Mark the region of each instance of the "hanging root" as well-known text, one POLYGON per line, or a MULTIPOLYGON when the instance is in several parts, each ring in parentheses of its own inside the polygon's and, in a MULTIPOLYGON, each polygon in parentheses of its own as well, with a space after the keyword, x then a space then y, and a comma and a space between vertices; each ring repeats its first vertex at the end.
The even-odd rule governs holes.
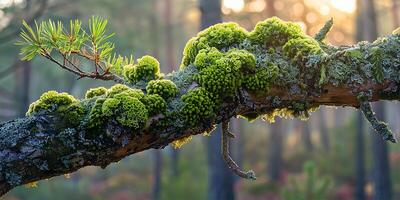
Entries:
POLYGON ((323 41, 326 37, 328 33, 331 29, 333 25, 333 18, 332 18, 325 23, 325 24, 320 30, 314 37, 317 41, 322 42, 323 42, 323 41))
POLYGON ((222 135, 221 148, 223 157, 226 163, 231 170, 237 175, 243 178, 247 179, 256 180, 256 177, 254 171, 250 170, 246 172, 240 169, 239 167, 231 157, 229 153, 229 148, 228 139, 232 138, 236 137, 230 132, 229 131, 229 123, 230 122, 226 121, 222 123, 222 135))
POLYGON ((394 142, 392 143, 396 143, 397 142, 388 126, 385 122, 379 121, 376 116, 371 107, 370 103, 367 101, 360 100, 360 109, 364 115, 365 117, 370 123, 373 128, 377 133, 381 135, 384 140, 394 142))

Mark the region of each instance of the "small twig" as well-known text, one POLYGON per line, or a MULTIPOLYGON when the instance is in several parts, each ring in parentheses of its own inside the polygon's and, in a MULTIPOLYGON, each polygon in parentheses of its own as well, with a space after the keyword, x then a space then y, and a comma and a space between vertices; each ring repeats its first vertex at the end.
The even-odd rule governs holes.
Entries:
POLYGON ((318 41, 321 42, 326 38, 328 33, 331 29, 333 25, 333 18, 332 18, 325 23, 325 24, 315 36, 314 38, 318 41))
POLYGON ((240 177, 247 179, 256 180, 256 177, 254 171, 250 170, 246 172, 241 169, 231 157, 229 152, 229 148, 228 139, 230 138, 234 138, 235 136, 228 130, 229 128, 229 123, 229 121, 222 122, 222 136, 221 147, 222 155, 225 161, 228 166, 234 173, 240 177))
POLYGON ((381 135, 384 140, 389 141, 393 143, 395 143, 397 142, 393 135, 392 131, 390 129, 386 123, 378 120, 375 113, 374 113, 370 104, 365 98, 364 96, 360 96, 359 98, 360 104, 360 109, 362 113, 363 113, 365 117, 370 123, 374 130, 380 135, 381 135))

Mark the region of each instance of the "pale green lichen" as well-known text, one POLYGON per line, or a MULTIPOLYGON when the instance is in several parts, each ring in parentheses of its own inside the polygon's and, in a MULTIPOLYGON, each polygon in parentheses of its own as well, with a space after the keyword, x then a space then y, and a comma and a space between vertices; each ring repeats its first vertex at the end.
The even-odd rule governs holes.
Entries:
POLYGON ((149 82, 146 88, 148 94, 157 94, 159 95, 166 100, 167 100, 177 95, 178 91, 177 86, 170 80, 164 79, 162 80, 153 80, 149 82))

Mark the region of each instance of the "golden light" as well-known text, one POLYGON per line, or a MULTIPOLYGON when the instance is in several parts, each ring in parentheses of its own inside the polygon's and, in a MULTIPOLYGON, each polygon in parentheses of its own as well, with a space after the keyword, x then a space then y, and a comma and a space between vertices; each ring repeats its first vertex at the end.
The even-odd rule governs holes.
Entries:
POLYGON ((222 9, 223 11, 228 9, 233 11, 234 12, 241 12, 243 9, 245 5, 245 4, 244 0, 223 0, 222 4, 223 8, 222 9))
POLYGON ((344 12, 351 13, 355 11, 356 7, 356 0, 331 0, 331 3, 333 7, 344 12))
POLYGON ((265 9, 266 5, 265 0, 256 0, 254 1, 253 1, 248 4, 248 8, 250 12, 261 12, 265 9))

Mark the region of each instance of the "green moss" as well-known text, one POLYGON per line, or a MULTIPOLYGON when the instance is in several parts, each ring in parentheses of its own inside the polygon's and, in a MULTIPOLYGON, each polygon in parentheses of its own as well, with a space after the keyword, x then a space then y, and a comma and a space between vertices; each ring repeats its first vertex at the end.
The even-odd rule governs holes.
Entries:
POLYGON ((214 108, 216 106, 214 102, 210 96, 211 94, 205 89, 200 87, 189 91, 189 92, 182 96, 181 99, 184 103, 184 105, 181 112, 184 118, 187 125, 190 126, 194 126, 200 122, 200 120, 208 119, 213 116, 214 108))
POLYGON ((104 98, 98 98, 93 105, 89 114, 87 126, 90 128, 94 128, 100 126, 104 123, 105 119, 103 114, 102 111, 102 106, 106 99, 104 98))
POLYGON ((127 93, 129 96, 134 97, 139 99, 143 97, 144 95, 143 91, 139 89, 133 89, 125 85, 120 84, 116 84, 113 86, 108 90, 107 91, 107 95, 105 95, 109 98, 111 98, 121 93, 127 93))
POLYGON ((59 109, 57 111, 66 122, 66 124, 77 125, 81 122, 85 114, 85 110, 81 104, 80 102, 75 102, 65 107, 59 107, 59 109))
POLYGON ((285 22, 275 16, 257 24, 252 32, 251 31, 249 37, 253 44, 272 46, 281 46, 291 39, 296 38, 300 38, 305 35, 302 31, 299 25, 291 22, 285 22))
POLYGON ((241 50, 234 48, 235 49, 231 49, 227 54, 227 58, 239 61, 241 66, 241 70, 245 71, 246 72, 252 72, 255 70, 256 66, 256 61, 255 56, 251 53, 245 50, 241 50))
POLYGON ((215 64, 208 67, 200 71, 198 75, 195 78, 197 82, 209 92, 213 94, 214 97, 221 96, 219 97, 229 96, 233 95, 241 85, 242 78, 242 74, 240 71, 241 62, 234 62, 234 60, 227 58, 222 58, 217 60, 215 64))
POLYGON ((194 62, 195 58, 200 50, 209 48, 214 47, 220 50, 242 42, 245 38, 246 39, 248 34, 246 30, 242 28, 236 23, 220 23, 222 24, 217 24, 206 29, 202 31, 195 37, 190 40, 186 45, 184 50, 182 62, 181 67, 183 68, 194 62))
POLYGON ((160 96, 157 94, 148 94, 141 99, 141 101, 146 107, 150 116, 152 116, 157 114, 164 113, 166 110, 167 105, 166 104, 165 100, 160 96))
POLYGON ((148 82, 148 81, 156 79, 160 77, 160 69, 159 62, 153 57, 146 55, 139 59, 138 60, 136 65, 128 65, 124 66, 123 74, 124 74, 125 79, 131 83, 136 83, 140 81, 143 81, 148 82))
POLYGON ((117 110, 120 103, 120 100, 113 98, 108 98, 103 102, 102 107, 102 114, 105 116, 110 116, 114 114, 117 110))
POLYGON ((138 99, 134 97, 129 96, 127 93, 122 93, 114 97, 121 101, 120 102, 119 109, 116 115, 117 117, 117 121, 122 125, 138 129, 144 126, 148 118, 148 112, 144 104, 138 99))
POLYGON ((153 80, 149 82, 146 88, 148 94, 157 94, 159 95, 166 100, 175 96, 178 92, 178 90, 176 86, 171 80, 165 80, 153 80))
POLYGON ((270 64, 269 63, 268 67, 264 67, 260 69, 259 68, 255 74, 250 74, 245 76, 243 84, 246 89, 253 92, 262 93, 264 94, 267 93, 269 88, 278 76, 278 68, 276 65, 270 64))
POLYGON ((318 42, 314 39, 310 37, 304 37, 306 38, 302 38, 290 39, 283 47, 283 51, 285 55, 295 60, 297 60, 301 61, 311 55, 322 54, 323 52, 318 42))
POLYGON ((384 53, 382 49, 377 47, 375 47, 371 49, 371 62, 373 66, 372 67, 372 74, 375 79, 378 83, 382 83, 384 79, 384 73, 382 65, 382 61, 384 56, 384 53))
POLYGON ((98 87, 96 88, 92 88, 87 91, 85 95, 85 98, 88 99, 99 96, 106 94, 107 90, 106 88, 102 87, 98 87))
POLYGON ((31 115, 31 114, 43 111, 52 111, 57 110, 58 107, 63 106, 67 106, 77 101, 74 97, 66 93, 59 93, 55 91, 50 91, 43 93, 38 100, 34 102, 30 105, 28 110, 27 115, 31 115))
POLYGON ((211 48, 203 49, 199 51, 195 58, 194 65, 200 70, 206 68, 207 66, 215 64, 215 61, 222 57, 223 55, 224 54, 214 47, 211 48))

